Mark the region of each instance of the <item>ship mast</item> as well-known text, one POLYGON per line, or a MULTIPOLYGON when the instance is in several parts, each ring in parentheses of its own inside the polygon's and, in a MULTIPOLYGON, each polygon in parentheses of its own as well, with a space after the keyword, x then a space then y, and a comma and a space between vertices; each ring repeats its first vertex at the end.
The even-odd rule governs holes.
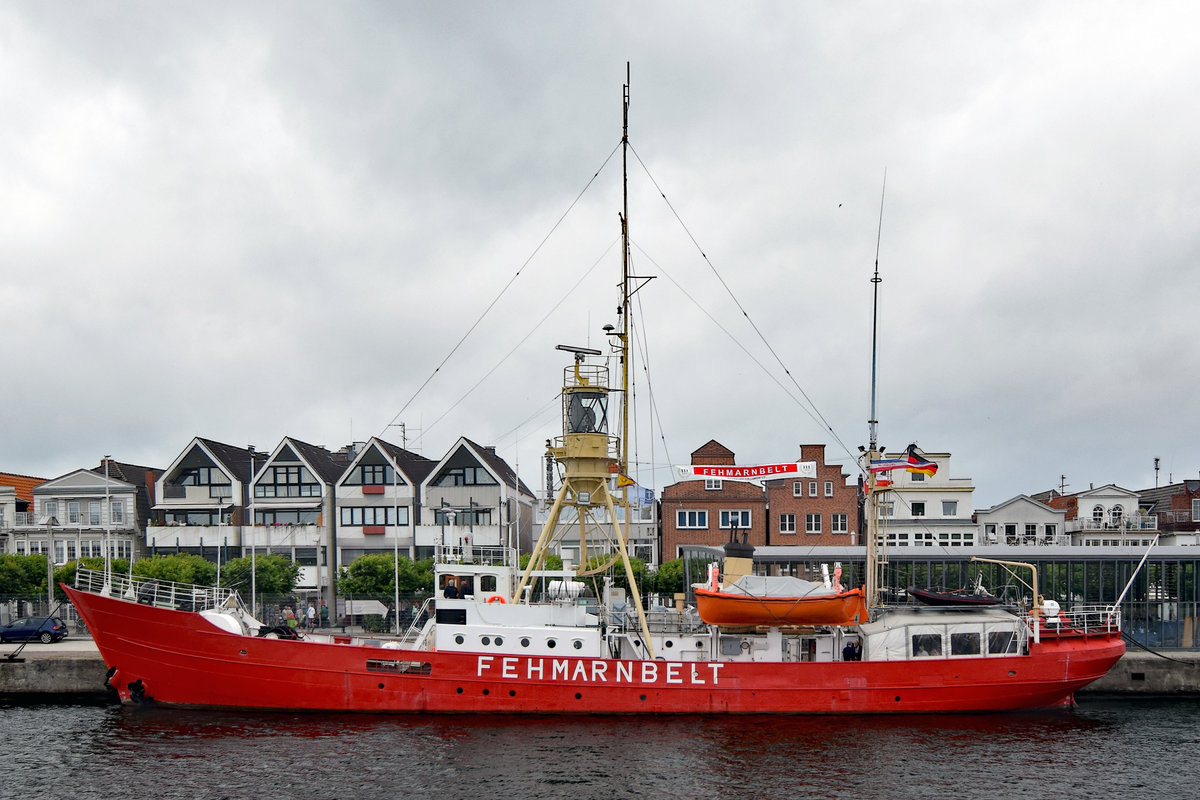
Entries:
MULTIPOLYGON (((605 571, 619 561, 623 566, 640 623, 641 639, 650 658, 655 658, 640 592, 628 553, 628 505, 625 499, 627 487, 622 486, 621 501, 615 500, 609 483, 625 472, 628 461, 629 316, 630 291, 627 163, 623 153, 622 268, 620 327, 605 326, 619 359, 621 381, 619 390, 609 386, 607 366, 587 363, 587 358, 602 356, 601 350, 563 345, 556 348, 573 354, 573 365, 565 369, 563 384, 563 435, 548 443, 548 453, 563 468, 562 484, 549 511, 538 540, 511 601, 522 602, 526 588, 543 567, 552 544, 562 537, 557 525, 563 510, 573 506, 578 519, 580 561, 575 574, 580 577, 605 571), (605 553, 599 564, 589 564, 587 534, 589 530, 603 530, 604 511, 613 533, 609 543, 617 553, 605 553), (608 415, 609 395, 616 390, 621 396, 621 427, 617 436, 609 436, 608 415), (616 511, 619 506, 625 513, 622 518, 616 511)), ((629 95, 628 68, 623 95, 623 150, 627 152, 629 95)))
POLYGON ((871 471, 871 462, 881 458, 878 445, 877 392, 877 340, 878 318, 878 289, 882 280, 879 274, 879 256, 886 175, 885 170, 877 234, 877 245, 874 271, 871 281, 873 288, 870 397, 869 443, 866 455, 866 481, 867 501, 865 525, 866 531, 866 563, 865 576, 866 602, 869 610, 879 606, 879 596, 886 559, 881 552, 879 524, 879 503, 877 483, 875 473, 871 471))

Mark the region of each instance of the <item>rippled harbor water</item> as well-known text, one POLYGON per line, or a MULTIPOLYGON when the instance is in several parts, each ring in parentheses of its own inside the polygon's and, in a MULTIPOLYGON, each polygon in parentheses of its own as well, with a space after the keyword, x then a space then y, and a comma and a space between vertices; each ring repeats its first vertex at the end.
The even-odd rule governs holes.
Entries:
POLYGON ((1073 711, 992 715, 899 717, 673 717, 429 717, 253 714, 141 710, 105 705, 24 705, 0 707, 6 766, 1 787, 5 796, 93 798, 455 798, 738 798, 743 797, 974 798, 1195 797, 1192 762, 1200 739, 1200 702, 1085 702, 1073 711))

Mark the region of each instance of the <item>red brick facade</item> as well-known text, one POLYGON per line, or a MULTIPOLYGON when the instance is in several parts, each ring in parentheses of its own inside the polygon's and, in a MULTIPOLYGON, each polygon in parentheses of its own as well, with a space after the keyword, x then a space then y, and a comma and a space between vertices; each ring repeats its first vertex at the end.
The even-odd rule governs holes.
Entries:
MULTIPOLYGON (((848 476, 839 465, 825 465, 825 445, 801 445, 801 462, 816 462, 817 478, 791 478, 767 482, 764 489, 756 484, 737 481, 687 480, 665 487, 662 492, 662 559, 675 559, 681 545, 724 545, 731 536, 730 521, 743 522, 748 511, 747 542, 753 545, 860 545, 858 486, 846 483, 848 476)), ((715 441, 710 441, 690 455, 692 465, 735 465, 734 453, 715 441)))
POLYGON ((771 545, 857 545, 863 543, 859 534, 859 491, 856 484, 847 485, 848 476, 841 465, 825 465, 825 445, 802 445, 800 462, 816 462, 817 478, 792 478, 765 482, 770 517, 766 542, 771 545))
MULTIPOLYGON (((733 522, 737 523, 739 541, 745 532, 747 542, 755 546, 767 544, 766 495, 758 485, 737 481, 707 481, 702 479, 684 481, 665 487, 662 492, 662 557, 664 561, 677 558, 680 545, 704 545, 721 546, 729 541, 733 522)), ((692 465, 735 465, 734 453, 715 441, 711 440, 690 455, 692 465)))

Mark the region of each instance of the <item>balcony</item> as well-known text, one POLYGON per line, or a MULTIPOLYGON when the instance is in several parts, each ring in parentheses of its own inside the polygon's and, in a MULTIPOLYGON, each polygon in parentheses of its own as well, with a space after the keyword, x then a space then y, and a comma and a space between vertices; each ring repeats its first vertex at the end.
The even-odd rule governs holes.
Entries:
POLYGON ((1164 511, 1157 514, 1160 529, 1165 532, 1190 532, 1200 530, 1200 519, 1197 519, 1193 512, 1189 510, 1164 511))
POLYGON ((1159 527, 1159 520, 1157 515, 1145 516, 1136 515, 1119 519, 1115 521, 1105 520, 1097 520, 1093 518, 1068 520, 1066 524, 1068 532, 1083 532, 1104 531, 1117 533, 1124 532, 1132 532, 1157 531, 1159 527))

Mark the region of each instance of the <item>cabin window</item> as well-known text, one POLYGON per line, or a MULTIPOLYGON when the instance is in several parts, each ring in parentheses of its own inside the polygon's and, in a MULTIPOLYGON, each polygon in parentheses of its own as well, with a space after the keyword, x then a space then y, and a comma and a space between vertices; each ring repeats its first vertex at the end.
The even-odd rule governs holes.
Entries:
POLYGON ((495 575, 481 575, 479 578, 479 590, 485 592, 497 592, 497 579, 495 575))
POLYGON ((942 655, 942 638, 940 634, 914 634, 912 637, 912 651, 914 657, 933 657, 942 655))
POLYGON ((1011 631, 993 631, 988 634, 988 653, 992 655, 1014 654, 1018 652, 1017 639, 1015 632, 1011 631))
POLYGON ((981 653, 981 641, 979 632, 970 632, 966 633, 951 633, 951 655, 959 656, 978 655, 981 653))

